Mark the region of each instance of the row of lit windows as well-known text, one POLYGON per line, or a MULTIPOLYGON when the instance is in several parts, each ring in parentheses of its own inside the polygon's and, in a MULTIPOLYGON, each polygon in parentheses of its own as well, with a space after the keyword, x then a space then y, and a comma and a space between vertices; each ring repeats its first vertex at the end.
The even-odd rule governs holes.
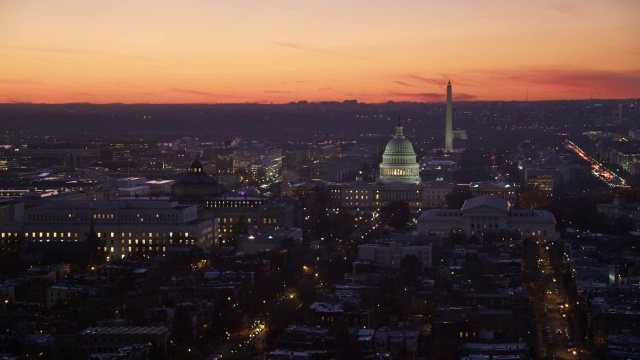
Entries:
MULTIPOLYGON (((231 227, 235 220, 236 224, 239 220, 232 217, 228 218, 218 218, 218 222, 222 228, 225 228, 228 223, 230 228, 231 227)), ((271 218, 263 217, 262 220, 262 224, 277 224, 277 218, 271 218)), ((246 218, 248 224, 256 223, 258 221, 254 218, 246 218)))
MULTIPOLYGON (((525 230, 520 232, 523 236, 531 235, 532 236, 546 236, 548 231, 544 230, 535 230, 531 231, 529 230, 525 230)), ((429 233, 442 234, 447 233, 452 230, 455 231, 455 229, 435 229, 431 228, 433 229, 427 229, 426 232, 429 233)), ((475 235, 477 231, 473 230, 472 229, 471 234, 471 235, 475 235)), ((478 226, 478 230, 482 227, 478 226)), ((496 223, 496 228, 498 228, 497 225, 496 223)), ((483 228, 487 228, 486 226, 483 228)), ((488 227, 491 228, 491 226, 488 227)))
MULTIPOLYGON (((39 221, 43 222, 52 221, 69 221, 73 222, 78 221, 89 221, 89 215, 87 214, 66 214, 40 214, 36 213, 34 214, 29 214, 28 217, 29 221, 39 221)), ((135 214, 135 216, 131 214, 120 214, 119 219, 123 221, 157 221, 155 222, 177 221, 178 217, 174 213, 173 215, 149 214, 135 214)), ((116 219, 116 214, 93 214, 91 218, 95 219, 104 220, 108 219, 111 220, 116 219)))
MULTIPOLYGON (((129 247, 122 246, 120 250, 123 254, 126 250, 129 253, 137 251, 143 251, 147 250, 154 251, 154 246, 142 247, 137 247, 127 246, 129 247)), ((183 245, 195 245, 195 240, 181 240, 176 244, 183 245)), ((103 247, 98 249, 108 253, 114 253, 116 248, 112 246, 108 247, 103 247)), ((155 251, 159 251, 166 252, 166 246, 155 246, 155 251)))
POLYGON ((403 169, 383 169, 381 175, 386 176, 409 176, 416 175, 418 174, 417 169, 411 169, 407 170, 403 169))
POLYGON ((33 214, 28 214, 28 221, 73 221, 71 222, 80 221, 88 221, 90 217, 86 214, 65 214, 49 214, 40 214, 37 213, 33 214))
POLYGON ((220 206, 212 206, 209 204, 207 204, 207 207, 211 208, 214 207, 234 208, 254 208, 259 206, 263 204, 254 204, 242 205, 234 204, 236 205, 220 206))
MULTIPOLYGON (((131 238, 132 237, 136 238, 139 237, 146 237, 148 233, 148 238, 154 237, 154 234, 153 232, 140 232, 142 233, 134 232, 127 232, 129 233, 122 232, 121 235, 122 238, 127 237, 131 238)), ((193 236, 194 234, 186 232, 175 232, 176 237, 186 237, 193 236)), ((161 233, 156 232, 155 237, 158 238, 161 236, 164 238, 168 236, 167 233, 161 233)), ((170 238, 174 237, 174 232, 169 232, 168 237, 170 238)), ((110 236, 111 238, 115 237, 115 233, 111 231, 110 236)), ((98 233, 98 237, 101 237, 101 233, 98 233)))
MULTIPOLYGON (((460 331, 459 333, 459 337, 461 338, 466 337, 466 338, 470 337, 470 333, 468 332, 464 332, 460 331)), ((477 333, 473 332, 471 333, 471 337, 475 338, 477 333)))
MULTIPOLYGON (((348 197, 350 196, 345 197, 345 200, 353 200, 351 199, 360 200, 368 200, 369 197, 365 195, 356 195, 353 197, 348 197)), ((377 196, 376 199, 378 199, 377 196)))
POLYGON ((358 202, 346 202, 344 205, 344 207, 353 207, 364 206, 365 204, 358 202))
MULTIPOLYGON (((26 190, 24 191, 10 191, 8 192, 4 191, 0 191, 0 197, 19 197, 29 192, 26 190)), ((0 170, 4 170, 1 168, 0 166, 0 170)))
MULTIPOLYGON (((67 241, 72 242, 70 241, 76 242, 78 241, 77 237, 76 239, 71 239, 67 240, 61 239, 58 240, 54 239, 55 240, 47 239, 40 239, 37 241, 42 242, 65 242, 67 241)), ((35 242, 35 238, 33 241, 35 242)))
MULTIPOLYGON (((23 236, 34 238, 71 238, 78 238, 78 232, 25 232, 23 236)), ((148 234, 148 237, 153 237, 155 233, 149 232, 149 233, 126 233, 122 232, 120 237, 124 237, 128 234, 128 237, 144 237, 148 234)), ((19 237, 17 232, 0 232, 0 238, 19 237)), ((184 232, 175 233, 176 237, 193 237, 194 233, 184 232)), ((100 239, 102 236, 114 238, 115 236, 115 232, 105 233, 98 232, 97 235, 100 239)), ((174 235, 174 232, 169 232, 168 235, 171 239, 174 235)), ((159 238, 161 234, 156 232, 154 237, 159 238)), ((162 237, 166 237, 167 233, 162 233, 162 237)), ((202 231, 203 234, 207 233, 206 229, 202 231)), ((86 232, 84 235, 87 236, 86 232)))
MULTIPOLYGON (((68 237, 66 238, 71 238, 73 233, 73 237, 75 238, 79 237, 77 232, 66 232, 66 236, 65 236, 65 232, 31 232, 31 237, 35 238, 38 237, 40 238, 45 237, 52 237, 57 238, 59 234, 59 238, 68 237)), ((25 231, 25 237, 30 237, 29 233, 25 231)), ((17 237, 17 232, 16 235, 17 237)))
POLYGON ((253 207, 261 205, 266 202, 263 200, 222 200, 218 201, 207 201, 207 206, 210 207, 214 206, 217 207, 237 207, 240 205, 244 205, 244 207, 253 207))
POLYGON ((487 190, 483 191, 481 190, 477 190, 471 189, 471 192, 475 194, 482 194, 489 195, 498 196, 506 194, 513 195, 516 193, 512 191, 493 191, 487 190))
POLYGON ((524 230, 526 231, 522 231, 522 235, 542 236, 546 236, 547 235, 547 231, 545 230, 532 230, 534 231, 524 230))
MULTIPOLYGON (((131 240, 133 239, 128 239, 128 245, 153 245, 153 240, 151 239, 145 240, 147 239, 140 239, 142 240, 137 239, 131 240)), ((160 240, 156 240, 156 243, 164 244, 166 242, 165 238, 160 240)), ((170 239, 172 240, 168 240, 168 244, 172 245, 174 244, 174 240, 170 239)), ((178 240, 180 244, 184 240, 178 240)), ((122 243, 124 244, 125 240, 123 238, 122 243)))
POLYGON ((178 216, 174 214, 161 216, 160 214, 136 214, 134 219, 133 215, 125 214, 121 215, 122 220, 135 221, 142 221, 140 222, 147 221, 160 222, 173 221, 177 221, 178 216))

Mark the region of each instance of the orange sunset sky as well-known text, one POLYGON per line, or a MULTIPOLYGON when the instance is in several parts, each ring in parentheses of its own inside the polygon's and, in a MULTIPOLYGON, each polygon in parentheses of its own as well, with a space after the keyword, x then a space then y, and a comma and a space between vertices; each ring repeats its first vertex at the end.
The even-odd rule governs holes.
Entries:
POLYGON ((101 103, 222 103, 312 101, 355 99, 368 102, 405 101, 443 101, 447 79, 452 81, 455 100, 526 100, 567 99, 640 97, 640 0, 578 0, 558 1, 536 0, 361 0, 236 0, 232 1, 214 0, 0 0, 0 103, 23 102, 50 103, 82 102, 101 103))

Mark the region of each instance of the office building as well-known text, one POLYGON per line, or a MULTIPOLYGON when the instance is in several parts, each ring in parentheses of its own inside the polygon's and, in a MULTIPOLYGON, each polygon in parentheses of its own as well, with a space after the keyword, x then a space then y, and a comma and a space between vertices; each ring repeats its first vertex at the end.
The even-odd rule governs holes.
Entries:
POLYGON ((494 196, 482 195, 465 201, 461 209, 431 209, 424 211, 418 219, 417 229, 419 233, 432 233, 445 235, 458 230, 468 236, 477 236, 481 238, 484 232, 493 232, 497 230, 517 230, 524 237, 534 237, 544 240, 554 240, 558 238, 555 228, 555 219, 552 213, 542 210, 511 210, 508 201, 494 196))
POLYGON ((124 199, 120 200, 86 201, 78 200, 48 202, 41 206, 25 210, 23 222, 4 225, 0 233, 0 237, 9 241, 24 243, 48 243, 54 252, 56 243, 62 245, 71 242, 81 242, 89 237, 92 224, 98 237, 100 249, 107 259, 119 259, 129 255, 148 256, 165 254, 169 247, 193 247, 207 248, 215 244, 217 237, 217 228, 216 219, 198 217, 198 205, 178 205, 178 202, 164 199, 124 199))

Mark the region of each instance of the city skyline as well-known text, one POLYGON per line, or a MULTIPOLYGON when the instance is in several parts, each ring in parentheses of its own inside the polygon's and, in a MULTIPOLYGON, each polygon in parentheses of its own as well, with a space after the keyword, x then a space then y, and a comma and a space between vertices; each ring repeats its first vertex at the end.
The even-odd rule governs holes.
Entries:
POLYGON ((248 2, 201 2, 138 1, 115 3, 72 1, 5 1, 0 4, 0 69, 0 103, 24 102, 45 103, 89 102, 96 103, 283 103, 302 100, 325 101, 352 99, 365 102, 407 101, 444 102, 449 79, 456 87, 452 101, 487 100, 543 100, 638 97, 640 91, 640 43, 638 39, 640 6, 636 1, 619 0, 606 4, 598 1, 488 2, 459 1, 453 2, 417 1, 387 2, 327 1, 310 4, 290 1, 248 2))

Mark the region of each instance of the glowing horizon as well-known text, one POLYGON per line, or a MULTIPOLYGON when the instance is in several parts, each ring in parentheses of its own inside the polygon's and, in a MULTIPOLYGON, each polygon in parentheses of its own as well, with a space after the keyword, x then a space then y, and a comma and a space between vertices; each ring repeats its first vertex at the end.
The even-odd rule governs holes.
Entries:
POLYGON ((340 101, 351 99, 369 103, 393 101, 443 102, 449 79, 453 85, 453 101, 613 99, 639 98, 640 90, 640 3, 634 0, 618 0, 605 3, 597 0, 539 1, 462 0, 452 1, 402 0, 393 2, 378 0, 330 0, 307 2, 283 0, 261 1, 144 0, 130 1, 41 0, 37 2, 6 0, 0 4, 0 103, 26 102, 37 103, 287 103, 293 101, 340 101))

